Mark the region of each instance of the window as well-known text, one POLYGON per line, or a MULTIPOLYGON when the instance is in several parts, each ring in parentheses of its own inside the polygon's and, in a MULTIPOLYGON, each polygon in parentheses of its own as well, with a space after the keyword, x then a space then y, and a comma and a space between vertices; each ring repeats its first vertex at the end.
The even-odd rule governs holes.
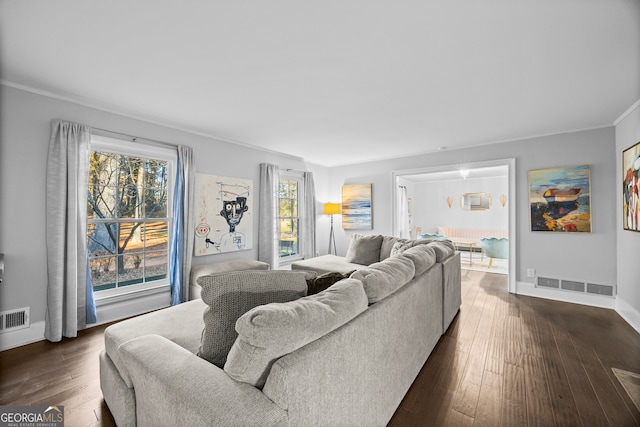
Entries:
POLYGON ((118 292, 129 286, 150 287, 168 284, 168 272, 171 204, 173 181, 172 173, 176 155, 172 150, 139 144, 134 147, 127 147, 128 142, 93 136, 90 157, 87 208, 88 212, 87 236, 90 270, 94 291, 118 292))
POLYGON ((299 218, 299 204, 301 197, 302 182, 301 177, 286 173, 281 172, 279 180, 278 195, 278 224, 279 246, 279 253, 280 259, 292 259, 300 257, 299 227, 300 223, 299 218))

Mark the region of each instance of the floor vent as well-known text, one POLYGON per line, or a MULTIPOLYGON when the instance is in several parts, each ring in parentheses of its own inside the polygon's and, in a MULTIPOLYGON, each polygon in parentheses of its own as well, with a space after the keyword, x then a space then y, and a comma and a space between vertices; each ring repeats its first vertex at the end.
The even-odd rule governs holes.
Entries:
POLYGON ((538 276, 535 285, 536 287, 558 289, 566 290, 576 292, 593 294, 612 297, 615 296, 615 287, 611 285, 605 285, 569 280, 545 277, 538 276))
POLYGON ((29 307, 19 309, 2 312, 0 314, 0 333, 3 333, 25 328, 29 328, 30 322, 29 307))

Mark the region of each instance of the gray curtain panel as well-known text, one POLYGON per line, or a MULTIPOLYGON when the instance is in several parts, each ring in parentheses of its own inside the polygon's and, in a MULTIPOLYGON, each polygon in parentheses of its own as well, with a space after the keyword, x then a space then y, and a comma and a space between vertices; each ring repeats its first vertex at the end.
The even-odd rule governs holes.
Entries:
POLYGON ((271 269, 278 269, 279 261, 278 238, 277 215, 277 210, 278 206, 277 199, 279 179, 279 169, 276 165, 262 163, 260 167, 259 217, 259 236, 258 259, 269 264, 271 269))
POLYGON ((182 278, 182 302, 189 301, 190 295, 190 284, 189 284, 194 242, 194 230, 195 230, 193 209, 194 203, 195 173, 195 162, 192 148, 187 146, 179 146, 178 149, 179 158, 181 162, 181 170, 183 174, 184 189, 183 198, 183 233, 184 243, 182 278))
POLYGON ((91 129, 83 125, 54 120, 51 125, 51 131, 46 178, 46 238, 48 279, 47 294, 47 305, 45 321, 45 338, 53 342, 60 341, 63 337, 77 337, 77 331, 86 327, 87 240, 86 231, 89 155, 91 135, 91 129))
POLYGON ((399 188, 399 199, 398 210, 399 222, 398 220, 399 228, 399 232, 398 236, 401 238, 411 238, 411 227, 409 213, 409 204, 406 187, 401 185, 399 188))
POLYGON ((307 259, 315 257, 316 251, 316 209, 315 186, 312 172, 304 172, 304 198, 301 222, 300 227, 302 242, 302 253, 305 259, 307 259))

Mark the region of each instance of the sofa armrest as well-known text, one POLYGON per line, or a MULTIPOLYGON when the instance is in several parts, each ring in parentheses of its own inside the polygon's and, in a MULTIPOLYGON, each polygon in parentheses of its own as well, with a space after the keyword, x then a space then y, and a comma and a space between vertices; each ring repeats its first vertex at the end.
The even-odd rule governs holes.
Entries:
POLYGON ((223 370, 174 343, 158 335, 146 335, 121 344, 123 362, 127 364, 135 391, 137 419, 138 425, 173 425, 274 426, 287 424, 287 413, 254 387, 231 379, 223 370))

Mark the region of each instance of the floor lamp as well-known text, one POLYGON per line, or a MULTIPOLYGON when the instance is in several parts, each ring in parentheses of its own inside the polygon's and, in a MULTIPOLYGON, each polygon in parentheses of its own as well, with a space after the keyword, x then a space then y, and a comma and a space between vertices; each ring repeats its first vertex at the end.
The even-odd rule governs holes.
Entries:
POLYGON ((331 254, 331 249, 333 244, 333 254, 337 254, 335 240, 333 224, 333 215, 340 214, 340 203, 324 203, 324 214, 330 215, 331 219, 331 223, 329 243, 329 248, 328 253, 331 254))

